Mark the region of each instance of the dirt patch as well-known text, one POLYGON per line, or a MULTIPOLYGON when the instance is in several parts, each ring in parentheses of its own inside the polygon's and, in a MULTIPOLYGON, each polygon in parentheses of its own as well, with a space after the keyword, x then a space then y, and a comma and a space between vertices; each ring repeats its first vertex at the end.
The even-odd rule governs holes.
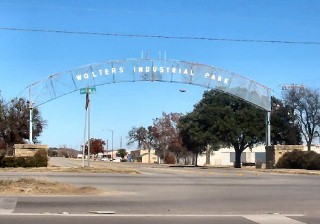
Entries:
POLYGON ((93 187, 88 186, 82 187, 76 187, 68 184, 57 182, 52 182, 47 180, 43 180, 31 178, 22 178, 17 180, 0 180, 0 194, 29 195, 88 195, 105 194, 106 192, 93 187))
POLYGON ((131 174, 139 174, 141 173, 134 169, 118 168, 101 167, 83 167, 85 168, 79 167, 73 167, 67 168, 69 167, 59 167, 51 166, 49 167, 29 168, 0 168, 0 172, 28 172, 64 172, 85 173, 110 173, 131 174))

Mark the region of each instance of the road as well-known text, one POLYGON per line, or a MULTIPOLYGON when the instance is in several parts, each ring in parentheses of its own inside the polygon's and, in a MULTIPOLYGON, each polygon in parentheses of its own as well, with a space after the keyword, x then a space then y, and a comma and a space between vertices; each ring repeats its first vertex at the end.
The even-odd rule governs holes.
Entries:
POLYGON ((100 224, 107 220, 115 223, 140 223, 249 223, 285 223, 289 224, 310 223, 320 223, 320 176, 314 175, 296 175, 265 173, 246 170, 240 170, 228 168, 212 168, 206 169, 190 167, 173 167, 152 165, 146 166, 120 164, 110 164, 115 167, 128 166, 138 169, 142 174, 114 174, 92 173, 32 173, 0 172, 0 179, 16 178, 20 176, 28 176, 46 178, 50 180, 65 182, 78 186, 93 186, 105 190, 106 195, 90 196, 4 196, 0 198, 0 214, 2 204, 2 216, 0 216, 0 223, 18 223, 24 219, 24 223, 43 223, 40 221, 46 219, 46 223, 70 223, 72 219, 78 223, 88 223, 90 219, 100 224), (115 214, 104 215, 107 213, 114 212, 115 214))

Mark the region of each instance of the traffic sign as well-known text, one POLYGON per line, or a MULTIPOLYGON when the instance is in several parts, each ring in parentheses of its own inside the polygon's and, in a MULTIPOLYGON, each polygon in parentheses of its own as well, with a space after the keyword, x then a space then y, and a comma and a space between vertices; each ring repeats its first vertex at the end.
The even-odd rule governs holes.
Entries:
POLYGON ((86 93, 92 94, 96 93, 96 87, 88 87, 86 88, 81 88, 80 90, 80 94, 88 94, 86 93))

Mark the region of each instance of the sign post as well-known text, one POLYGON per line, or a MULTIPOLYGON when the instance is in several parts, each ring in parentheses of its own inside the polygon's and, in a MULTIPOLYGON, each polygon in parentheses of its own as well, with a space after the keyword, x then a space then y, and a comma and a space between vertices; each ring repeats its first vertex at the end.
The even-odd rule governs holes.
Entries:
POLYGON ((80 94, 83 95, 88 93, 91 94, 95 94, 96 92, 96 87, 89 87, 85 88, 81 88, 80 90, 80 94))
POLYGON ((86 94, 85 109, 85 119, 84 138, 83 154, 82 159, 82 166, 84 169, 85 146, 86 130, 86 125, 88 125, 88 155, 87 166, 90 167, 90 149, 91 145, 90 138, 90 94, 92 94, 96 93, 96 87, 88 87, 86 88, 81 88, 80 90, 80 94, 82 95, 86 94))

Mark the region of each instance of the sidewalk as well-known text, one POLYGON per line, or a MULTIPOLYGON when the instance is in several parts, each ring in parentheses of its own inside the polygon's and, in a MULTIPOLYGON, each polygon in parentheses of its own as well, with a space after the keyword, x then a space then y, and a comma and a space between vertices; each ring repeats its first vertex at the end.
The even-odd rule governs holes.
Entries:
POLYGON ((256 171, 265 172, 275 173, 292 174, 298 174, 315 175, 320 175, 320 170, 312 170, 296 169, 256 169, 256 171))

